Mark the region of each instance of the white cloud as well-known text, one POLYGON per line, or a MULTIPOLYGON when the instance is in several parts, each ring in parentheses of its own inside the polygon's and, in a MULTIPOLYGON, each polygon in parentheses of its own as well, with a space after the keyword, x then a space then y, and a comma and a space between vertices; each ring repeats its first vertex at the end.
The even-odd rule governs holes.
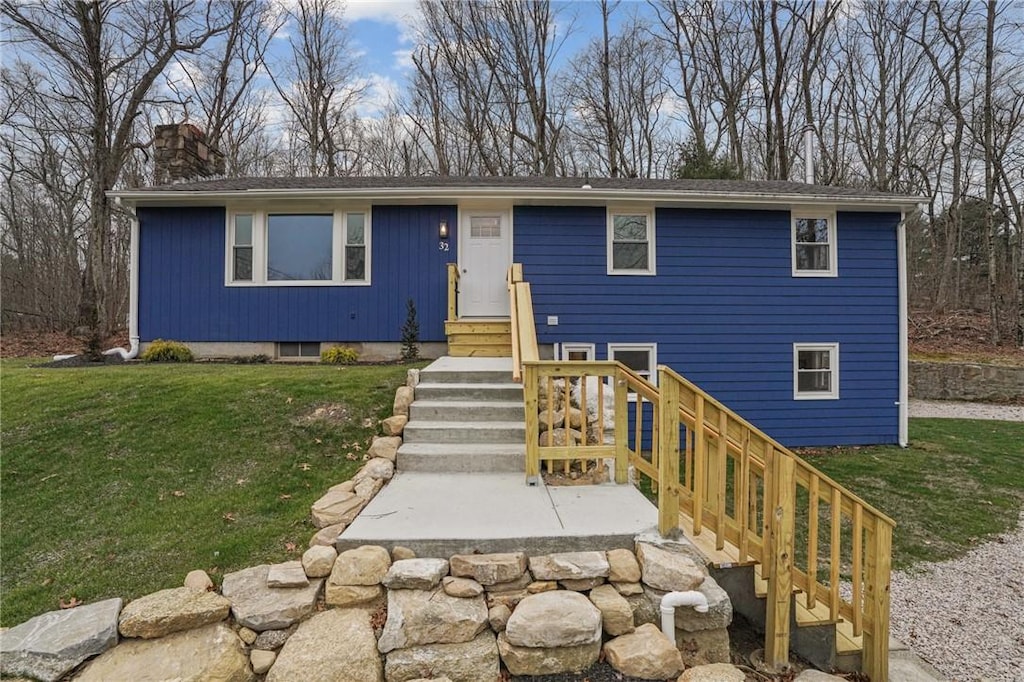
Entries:
POLYGON ((385 110, 388 105, 396 100, 400 90, 398 82, 388 76, 372 72, 369 76, 359 79, 352 85, 356 88, 361 88, 363 92, 361 100, 356 107, 356 114, 362 118, 376 118, 385 110))
POLYGON ((394 68, 399 70, 410 69, 414 67, 412 59, 413 50, 409 49, 403 49, 391 52, 394 58, 394 68))
POLYGON ((406 30, 413 23, 418 15, 418 9, 414 0, 348 0, 345 12, 345 18, 351 22, 362 20, 369 20, 393 24, 403 29, 403 38, 406 30))

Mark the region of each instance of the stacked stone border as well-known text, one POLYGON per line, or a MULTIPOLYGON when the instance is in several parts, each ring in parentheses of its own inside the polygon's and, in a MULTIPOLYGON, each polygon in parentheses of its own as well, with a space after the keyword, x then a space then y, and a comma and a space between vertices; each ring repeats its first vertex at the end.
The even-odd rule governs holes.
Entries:
POLYGON ((654 531, 637 536, 633 550, 586 551, 529 556, 523 553, 453 555, 447 558, 416 558, 411 550, 368 545, 338 553, 333 544, 341 532, 394 474, 394 463, 419 370, 410 370, 406 385, 397 389, 392 416, 382 422, 384 435, 373 440, 366 463, 351 480, 334 486, 312 506, 312 518, 318 529, 300 560, 252 567, 225 575, 219 594, 205 571, 190 571, 181 587, 163 590, 124 604, 120 597, 39 616, 0 634, 0 674, 49 681, 72 679, 82 681, 158 679, 280 682, 307 679, 342 679, 357 682, 404 682, 423 679, 475 682, 502 679, 502 666, 514 676, 584 672, 601 657, 623 675, 636 679, 743 681, 744 673, 730 664, 728 627, 733 610, 726 592, 709 576, 701 554, 689 543, 663 539, 654 531), (677 608, 672 640, 661 632, 658 607, 665 592, 692 590, 704 593, 710 607, 707 613, 677 608))

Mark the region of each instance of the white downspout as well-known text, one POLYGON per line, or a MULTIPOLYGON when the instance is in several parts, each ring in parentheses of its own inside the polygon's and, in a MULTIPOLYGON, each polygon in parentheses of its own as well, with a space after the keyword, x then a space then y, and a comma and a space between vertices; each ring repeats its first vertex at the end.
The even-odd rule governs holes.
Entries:
POLYGON ((698 613, 707 613, 709 609, 707 597, 699 591, 692 590, 683 592, 676 591, 667 593, 662 597, 660 605, 662 633, 675 644, 675 608, 681 606, 693 607, 698 613))
POLYGON ((905 226, 906 212, 901 210, 901 219, 897 226, 898 286, 898 315, 899 353, 898 442, 901 447, 907 447, 909 442, 909 396, 908 381, 909 363, 908 340, 908 316, 906 224, 905 226))

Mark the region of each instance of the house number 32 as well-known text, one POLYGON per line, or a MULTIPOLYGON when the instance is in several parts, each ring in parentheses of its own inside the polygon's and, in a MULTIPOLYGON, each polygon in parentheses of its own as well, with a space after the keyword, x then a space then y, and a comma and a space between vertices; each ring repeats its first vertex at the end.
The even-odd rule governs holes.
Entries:
POLYGON ((449 243, 445 241, 440 241, 439 244, 439 251, 445 251, 445 252, 449 251, 449 243))

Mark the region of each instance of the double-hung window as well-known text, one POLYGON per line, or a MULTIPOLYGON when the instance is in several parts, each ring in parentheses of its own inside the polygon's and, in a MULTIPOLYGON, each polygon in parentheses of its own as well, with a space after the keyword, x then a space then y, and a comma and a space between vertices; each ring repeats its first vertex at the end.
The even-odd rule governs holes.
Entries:
POLYGON ((226 285, 295 286, 326 285, 364 285, 370 283, 370 210, 317 210, 313 211, 271 210, 234 211, 229 213, 227 230, 228 244, 226 268, 226 285))
POLYGON ((794 212, 792 219, 792 276, 815 277, 829 277, 837 275, 837 250, 835 213, 823 212, 794 212))
POLYGON ((795 343, 793 350, 794 399, 800 400, 811 399, 839 399, 839 343, 795 343))
POLYGON ((607 216, 607 260, 608 274, 623 275, 655 275, 655 234, 654 211, 617 210, 609 209, 607 216))

